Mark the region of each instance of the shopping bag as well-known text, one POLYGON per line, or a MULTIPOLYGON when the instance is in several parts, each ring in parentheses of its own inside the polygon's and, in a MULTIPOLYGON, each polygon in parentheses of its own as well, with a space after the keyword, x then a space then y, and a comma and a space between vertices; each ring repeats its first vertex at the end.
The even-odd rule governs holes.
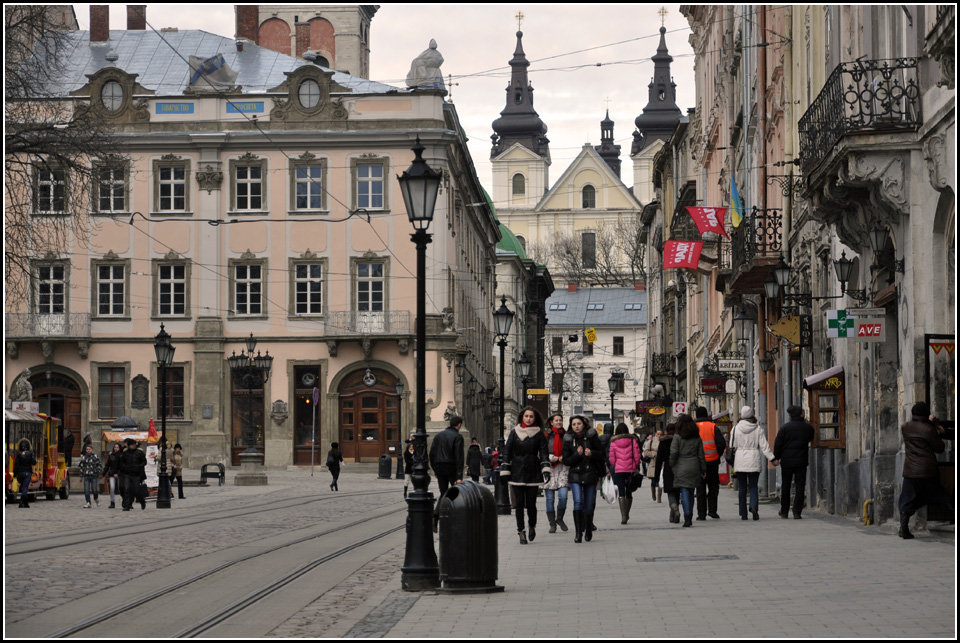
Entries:
POLYGON ((617 489, 611 477, 605 477, 601 487, 601 496, 609 503, 613 503, 616 499, 617 489))

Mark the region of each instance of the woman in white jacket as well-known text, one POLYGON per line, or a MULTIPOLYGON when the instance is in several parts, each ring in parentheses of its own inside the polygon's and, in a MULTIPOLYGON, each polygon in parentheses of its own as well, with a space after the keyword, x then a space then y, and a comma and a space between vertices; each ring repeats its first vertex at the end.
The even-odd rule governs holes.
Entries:
POLYGON ((758 511, 758 482, 760 473, 766 465, 766 460, 777 464, 764 433, 759 427, 751 407, 743 406, 740 413, 741 419, 734 428, 729 447, 735 450, 734 468, 738 479, 739 503, 739 512, 742 520, 747 520, 747 486, 749 483, 750 499, 750 510, 754 520, 759 520, 758 511))

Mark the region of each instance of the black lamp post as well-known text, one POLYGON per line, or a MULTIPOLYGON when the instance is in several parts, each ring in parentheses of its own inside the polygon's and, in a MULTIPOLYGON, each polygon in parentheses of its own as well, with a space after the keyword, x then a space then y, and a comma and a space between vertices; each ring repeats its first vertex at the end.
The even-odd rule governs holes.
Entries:
POLYGON ((504 431, 505 349, 515 313, 509 310, 505 305, 506 298, 504 294, 501 299, 501 307, 493 312, 495 334, 497 338, 500 351, 499 413, 498 417, 499 429, 498 451, 499 451, 498 467, 495 473, 495 496, 497 507, 498 515, 510 515, 510 503, 505 483, 501 481, 500 470, 503 461, 505 448, 504 431))
POLYGON ((408 217, 415 230, 411 237, 416 246, 417 256, 416 383, 416 430, 414 434, 414 452, 412 478, 414 489, 407 497, 408 509, 406 550, 401 582, 404 590, 415 591, 434 589, 440 587, 439 566, 433 540, 432 523, 434 497, 428 490, 430 478, 427 466, 427 435, 425 427, 425 305, 426 249, 433 237, 426 231, 431 223, 443 172, 432 170, 422 158, 423 148, 418 137, 413 149, 415 158, 411 165, 398 179, 408 217))
POLYGON ((170 336, 165 330, 162 322, 161 329, 156 337, 156 341, 154 346, 158 365, 160 384, 159 396, 160 400, 161 432, 161 453, 157 501, 156 508, 171 508, 171 487, 166 465, 166 405, 167 401, 166 388, 166 368, 172 363, 175 349, 170 342, 170 336))
POLYGON ((612 425, 615 421, 614 397, 617 392, 618 384, 620 380, 621 374, 613 372, 607 381, 610 392, 611 402, 611 411, 610 416, 612 425))
POLYGON ((521 400, 526 400, 526 389, 532 363, 527 357, 525 351, 517 363, 522 385, 521 396, 521 400))
POLYGON ((268 350, 264 356, 258 351, 254 357, 253 351, 256 347, 257 341, 252 334, 245 340, 246 352, 242 350, 240 355, 234 354, 227 359, 232 374, 238 386, 248 389, 248 421, 244 433, 244 440, 246 444, 245 454, 254 455, 261 455, 256 446, 255 427, 253 405, 253 388, 258 387, 263 387, 269 378, 274 357, 270 355, 268 350))

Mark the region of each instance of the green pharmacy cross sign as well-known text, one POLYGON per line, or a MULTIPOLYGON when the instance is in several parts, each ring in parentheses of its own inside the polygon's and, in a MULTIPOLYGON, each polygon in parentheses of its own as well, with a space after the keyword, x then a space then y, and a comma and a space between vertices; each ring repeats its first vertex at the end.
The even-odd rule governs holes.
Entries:
POLYGON ((827 327, 828 325, 827 336, 830 338, 845 338, 850 337, 855 325, 855 317, 852 315, 848 316, 847 310, 827 310, 827 327))

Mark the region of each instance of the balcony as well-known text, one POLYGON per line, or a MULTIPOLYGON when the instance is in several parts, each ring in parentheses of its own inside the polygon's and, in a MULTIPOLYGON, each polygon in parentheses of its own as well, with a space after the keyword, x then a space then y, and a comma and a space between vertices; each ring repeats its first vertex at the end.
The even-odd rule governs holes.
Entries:
POLYGON ((917 57, 862 61, 842 63, 833 71, 819 94, 799 121, 801 169, 807 177, 816 170, 831 153, 840 140, 846 135, 907 131, 915 131, 922 123, 917 57))
POLYGON ((24 313, 6 313, 5 318, 7 339, 18 339, 22 340, 35 339, 91 339, 90 313, 50 314, 24 313))
POLYGON ((763 293, 763 282, 780 260, 782 249, 782 214, 780 210, 772 209, 762 210, 754 207, 752 211, 746 214, 740 226, 733 229, 731 236, 731 247, 732 273, 728 282, 730 292, 742 293, 763 293))
POLYGON ((410 311, 369 312, 349 311, 330 311, 325 314, 325 332, 327 336, 336 337, 390 335, 411 335, 410 322, 410 311))

